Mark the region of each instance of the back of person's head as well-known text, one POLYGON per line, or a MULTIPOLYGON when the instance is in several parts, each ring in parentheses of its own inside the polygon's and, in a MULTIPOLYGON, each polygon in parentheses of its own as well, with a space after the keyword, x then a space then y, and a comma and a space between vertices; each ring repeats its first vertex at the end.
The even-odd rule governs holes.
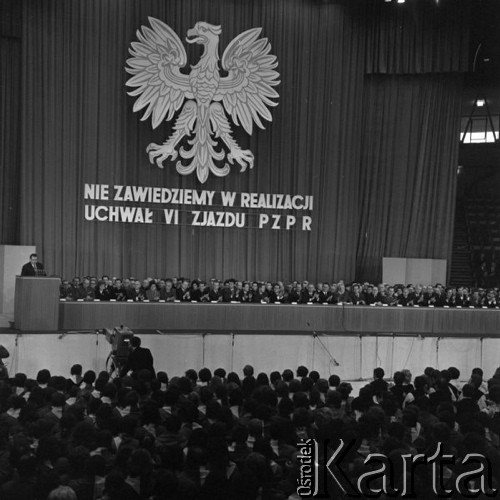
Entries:
POLYGON ((272 371, 270 374, 270 381, 272 385, 276 385, 282 378, 280 373, 278 372, 280 371, 272 371))
POLYGON ((298 367, 296 373, 298 378, 306 377, 307 376, 309 372, 308 368, 302 365, 298 367))
POLYGON ((101 394, 102 397, 107 397, 111 399, 113 401, 117 394, 117 388, 114 383, 110 382, 107 382, 102 389, 101 394))
POLYGON ((294 393, 292 398, 295 408, 308 408, 310 403, 309 398, 306 393, 302 392, 297 392, 295 393, 294 393))
POLYGON ((334 374, 329 376, 328 382, 330 387, 337 387, 339 386, 341 381, 339 376, 334 374))
POLYGON ((130 345, 134 348, 140 347, 141 345, 141 341, 140 337, 134 336, 133 336, 130 341, 130 345))
POLYGON ((292 370, 288 369, 285 369, 282 374, 282 377, 283 381, 288 382, 290 382, 294 377, 292 370))
POLYGON ((269 386, 269 379, 266 373, 262 372, 258 374, 256 380, 256 385, 259 386, 269 386))
POLYGON ((243 373, 245 377, 250 377, 254 375, 254 370, 253 366, 246 364, 243 369, 243 373))
POLYGON ((39 384, 48 384, 49 381, 51 377, 50 371, 46 369, 43 369, 38 372, 36 379, 39 384))
POLYGON ((465 384, 462 388, 462 394, 464 398, 473 398, 475 393, 475 388, 473 385, 469 384, 465 384))
POLYGON ((454 429, 455 423, 455 416, 453 412, 449 411, 444 411, 440 413, 439 413, 438 417, 440 421, 446 424, 450 429, 454 429))
POLYGON ((383 379, 385 372, 382 367, 378 367, 374 369, 373 374, 373 378, 376 379, 383 379))
POLYGON ((240 378, 237 373, 233 372, 230 372, 227 376, 227 383, 230 384, 234 384, 240 386, 241 386, 241 382, 240 378))
POLYGON ((97 391, 101 392, 104 388, 106 386, 107 382, 105 379, 101 378, 97 378, 95 382, 94 386, 96 390, 97 391))
POLYGON ((212 378, 212 374, 209 368, 203 367, 198 373, 198 377, 201 382, 206 383, 210 382, 210 381, 212 378))
POLYGON ((109 500, 117 500, 121 499, 123 495, 122 491, 125 484, 125 479, 123 475, 120 471, 116 470, 112 470, 106 477, 105 481, 104 490, 109 500))
POLYGON ((449 371, 447 370, 442 370, 441 373, 441 378, 445 380, 447 383, 451 380, 451 376, 449 371))
POLYGON ((424 375, 426 375, 428 377, 432 377, 435 370, 433 367, 426 367, 424 370, 424 375))
POLYGON ((161 372, 157 372, 157 376, 156 376, 158 381, 163 384, 168 384, 169 380, 167 373, 163 371, 159 371, 161 372))
POLYGON ((483 380, 482 375, 481 375, 478 373, 473 373, 471 376, 470 381, 469 383, 475 387, 478 388, 481 386, 483 380))
POLYGON ((198 375, 195 369, 189 369, 185 372, 185 376, 195 383, 198 379, 198 375))
POLYGON ((453 367, 449 367, 448 370, 450 376, 450 380, 458 380, 460 376, 460 372, 457 368, 452 366, 453 367))
POLYGON ((341 407, 342 399, 341 393, 338 391, 333 390, 329 390, 326 396, 326 406, 338 409, 341 407))
POLYGON ((51 399, 51 406, 55 408, 61 408, 64 406, 65 402, 65 397, 62 393, 58 392, 56 392, 52 394, 51 399))
POLYGON ((214 376, 216 376, 223 380, 225 379, 226 375, 226 370, 223 368, 217 368, 214 372, 214 376))
POLYGON ((96 373, 92 370, 87 370, 83 376, 83 382, 86 384, 91 385, 95 382, 96 378, 96 373))
POLYGON ((248 430, 244 425, 238 424, 233 427, 231 431, 231 441, 241 444, 245 443, 248 437, 248 430))
POLYGON ((320 378, 316 383, 316 387, 320 393, 325 394, 327 393, 329 389, 329 385, 327 380, 325 379, 320 378))
POLYGON ((320 376, 319 372, 315 370, 314 370, 309 373, 309 379, 310 377, 313 381, 315 383, 319 380, 320 376))
POLYGON ((472 375, 478 375, 482 378, 484 375, 483 370, 481 368, 477 367, 472 370, 472 375))
POLYGON ((243 395, 243 394, 240 388, 239 388, 232 390, 229 394, 229 405, 232 406, 240 406, 242 405, 244 400, 243 395))
POLYGON ((420 375, 420 376, 415 377, 414 382, 415 389, 418 390, 424 391, 425 389, 429 387, 430 383, 428 377, 424 375, 420 375))
POLYGON ((67 486, 60 486, 50 492, 46 500, 78 500, 75 492, 71 487, 67 486))
POLYGON ((301 379, 301 390, 305 392, 309 392, 314 388, 314 384, 313 380, 309 377, 306 376, 301 379))
POLYGON ((27 378, 26 374, 22 373, 16 373, 13 380, 15 387, 20 388, 24 388, 27 378))
POLYGON ((288 397, 289 393, 289 386, 283 381, 281 381, 277 383, 276 388, 276 393, 278 397, 288 397))
POLYGON ((403 373, 399 371, 396 371, 393 376, 393 380, 395 385, 402 385, 405 380, 405 377, 403 373))
POLYGON ((345 400, 349 397, 353 389, 350 383, 346 382, 341 382, 338 387, 337 389, 341 395, 342 399, 345 400))
POLYGON ((301 380, 293 379, 289 384, 289 391, 290 393, 294 393, 298 392, 302 390, 302 385, 300 381, 301 380))
POLYGON ((450 428, 445 422, 439 422, 432 425, 432 435, 435 441, 439 442, 443 442, 445 443, 449 441, 450 437, 450 428))
POLYGON ((167 500, 180 498, 178 490, 179 490, 179 479, 173 470, 160 469, 155 476, 154 489, 154 494, 153 498, 156 500, 167 500))
POLYGON ((24 398, 22 396, 14 395, 8 398, 7 404, 9 408, 16 410, 24 408, 26 406, 26 402, 24 398))
POLYGON ((37 462, 36 457, 33 453, 28 453, 21 456, 17 465, 17 471, 19 475, 21 480, 25 480, 34 476, 36 472, 37 468, 37 462))
POLYGON ((83 371, 82 365, 78 364, 74 364, 71 368, 70 370, 70 374, 73 375, 79 376, 82 375, 82 371, 83 371))

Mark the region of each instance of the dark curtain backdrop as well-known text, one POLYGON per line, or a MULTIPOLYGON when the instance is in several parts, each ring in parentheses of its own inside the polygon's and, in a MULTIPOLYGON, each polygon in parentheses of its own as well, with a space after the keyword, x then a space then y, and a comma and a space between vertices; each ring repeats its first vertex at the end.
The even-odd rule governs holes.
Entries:
POLYGON ((449 75, 371 76, 365 81, 362 150, 362 174, 360 178, 360 232, 356 272, 358 279, 376 280, 381 278, 381 257, 434 258, 447 259, 451 255, 458 158, 458 131, 460 115, 461 76, 454 74, 449 75))
MULTIPOLYGON (((36 244, 49 272, 69 276, 78 274, 219 276, 255 279, 352 279, 366 273, 366 279, 379 279, 383 252, 422 252, 427 256, 441 256, 447 251, 452 234, 449 222, 453 208, 447 197, 453 196, 454 180, 450 168, 459 143, 440 139, 453 137, 456 111, 450 105, 459 93, 459 85, 446 85, 455 78, 445 73, 458 70, 463 59, 463 47, 449 45, 447 35, 457 28, 437 20, 442 36, 435 38, 408 36, 416 61, 429 51, 448 54, 430 67, 410 67, 410 72, 445 72, 415 75, 409 89, 395 76, 387 92, 400 93, 400 113, 390 125, 394 133, 405 130, 413 136, 403 137, 394 154, 383 153, 385 118, 391 116, 394 104, 377 83, 378 75, 365 79, 365 72, 399 73, 401 68, 375 64, 395 51, 390 34, 398 30, 398 20, 376 23, 373 16, 385 17, 384 12, 366 10, 370 2, 322 2, 310 0, 147 0, 25 0, 23 4, 22 98, 21 197, 20 244, 36 244), (198 19, 222 25, 220 52, 239 32, 260 25, 278 59, 281 78, 279 106, 272 110, 273 122, 249 137, 237 131, 240 146, 253 150, 256 168, 240 175, 238 167, 226 178, 211 178, 201 186, 193 176, 181 178, 170 164, 163 171, 150 165, 144 149, 151 142, 163 142, 171 130, 166 123, 154 131, 132 111, 133 99, 126 95, 124 65, 136 31, 151 15, 165 21, 182 37, 198 19), (84 182, 274 193, 310 194, 314 195, 313 230, 308 232, 86 222, 84 218, 83 186, 84 182), (421 208, 392 229, 387 208, 399 185, 420 190, 406 194, 421 208), (448 222, 438 227, 449 230, 438 242, 417 236, 442 216, 448 222), (430 193, 446 200, 443 204, 421 202, 421 193, 430 193), (417 175, 419 183, 412 182, 404 173, 417 175), (417 136, 418 153, 409 148, 417 136), (427 134, 429 128, 440 133, 435 136, 427 134), (440 94, 450 107, 438 102, 440 94), (373 37, 380 41, 374 51, 373 37), (383 217, 372 217, 370 209, 383 217), (427 99, 424 110, 420 98, 427 99)), ((188 47, 189 63, 194 64, 201 53, 196 47, 188 47)))
POLYGON ((21 39, 22 5, 12 0, 3 0, 0 4, 0 242, 4 244, 19 244, 20 179, 20 143, 21 95, 20 91, 21 83, 21 39))

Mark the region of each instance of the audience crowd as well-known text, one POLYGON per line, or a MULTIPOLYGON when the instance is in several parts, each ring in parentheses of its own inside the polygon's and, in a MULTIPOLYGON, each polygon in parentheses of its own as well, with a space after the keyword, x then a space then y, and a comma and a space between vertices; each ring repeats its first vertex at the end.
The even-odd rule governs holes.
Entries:
MULTIPOLYGON (((104 372, 83 371, 81 365, 74 365, 68 377, 52 374, 46 369, 40 371, 34 381, 21 372, 0 381, 0 499, 5 500, 129 500, 198 500, 270 500, 299 499, 297 487, 301 472, 300 444, 311 437, 319 442, 320 491, 327 488, 329 498, 342 498, 341 490, 324 468, 342 440, 352 446, 343 458, 342 471, 352 484, 369 468, 363 461, 370 452, 384 454, 394 465, 391 475, 394 487, 400 487, 404 481, 405 470, 399 465, 404 455, 421 453, 432 457, 438 448, 457 459, 437 471, 440 487, 452 489, 455 479, 470 466, 464 458, 469 453, 481 454, 492 466, 485 484, 496 487, 500 478, 500 369, 486 382, 480 368, 474 369, 464 386, 459 383, 460 373, 454 366, 441 371, 430 367, 413 379, 409 370, 397 371, 389 384, 382 368, 375 369, 373 378, 354 395, 351 385, 335 375, 325 376, 301 366, 294 372, 289 369, 255 374, 248 364, 241 375, 222 369, 189 369, 182 375, 169 378, 166 372, 143 369, 115 378, 104 372)), ((412 484, 417 499, 436 499, 442 490, 434 491, 431 465, 416 466, 412 484)), ((477 475, 468 484, 472 488, 482 479, 477 475)), ((447 498, 464 498, 451 493, 447 498)))
POLYGON ((321 282, 317 283, 294 281, 290 283, 276 282, 240 281, 229 279, 223 282, 213 278, 207 282, 182 278, 153 279, 149 278, 139 281, 132 277, 124 279, 103 276, 99 281, 96 277, 74 277, 72 281, 63 280, 60 289, 60 299, 68 301, 111 301, 182 302, 239 303, 340 304, 433 307, 457 307, 496 308, 500 306, 499 290, 495 288, 485 289, 480 288, 476 289, 446 287, 440 284, 433 286, 411 285, 396 285, 361 283, 345 284, 343 280, 336 283, 321 282))

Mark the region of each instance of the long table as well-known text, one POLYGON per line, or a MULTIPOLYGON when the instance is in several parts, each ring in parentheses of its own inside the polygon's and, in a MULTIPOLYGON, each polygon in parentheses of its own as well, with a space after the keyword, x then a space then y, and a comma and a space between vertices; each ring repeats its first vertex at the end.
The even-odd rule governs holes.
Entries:
POLYGON ((258 332, 275 333, 307 333, 374 334, 453 336, 468 337, 500 337, 500 309, 472 309, 410 308, 371 306, 246 304, 162 303, 80 302, 59 302, 59 331, 100 329, 124 324, 134 330, 185 333, 254 333, 258 332))

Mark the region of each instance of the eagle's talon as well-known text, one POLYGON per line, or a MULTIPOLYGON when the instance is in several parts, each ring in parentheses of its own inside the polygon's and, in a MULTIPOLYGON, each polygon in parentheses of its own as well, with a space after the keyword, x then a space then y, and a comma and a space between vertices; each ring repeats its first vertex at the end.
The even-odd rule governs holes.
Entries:
POLYGON ((159 168, 163 168, 163 162, 170 157, 173 162, 177 158, 178 154, 174 147, 166 144, 160 145, 152 143, 147 146, 146 151, 148 154, 150 163, 152 164, 156 163, 159 168))
POLYGON ((249 150, 234 149, 228 154, 227 158, 232 165, 235 161, 240 164, 241 167, 240 172, 245 172, 248 166, 249 168, 253 168, 254 162, 254 157, 253 153, 249 150))

